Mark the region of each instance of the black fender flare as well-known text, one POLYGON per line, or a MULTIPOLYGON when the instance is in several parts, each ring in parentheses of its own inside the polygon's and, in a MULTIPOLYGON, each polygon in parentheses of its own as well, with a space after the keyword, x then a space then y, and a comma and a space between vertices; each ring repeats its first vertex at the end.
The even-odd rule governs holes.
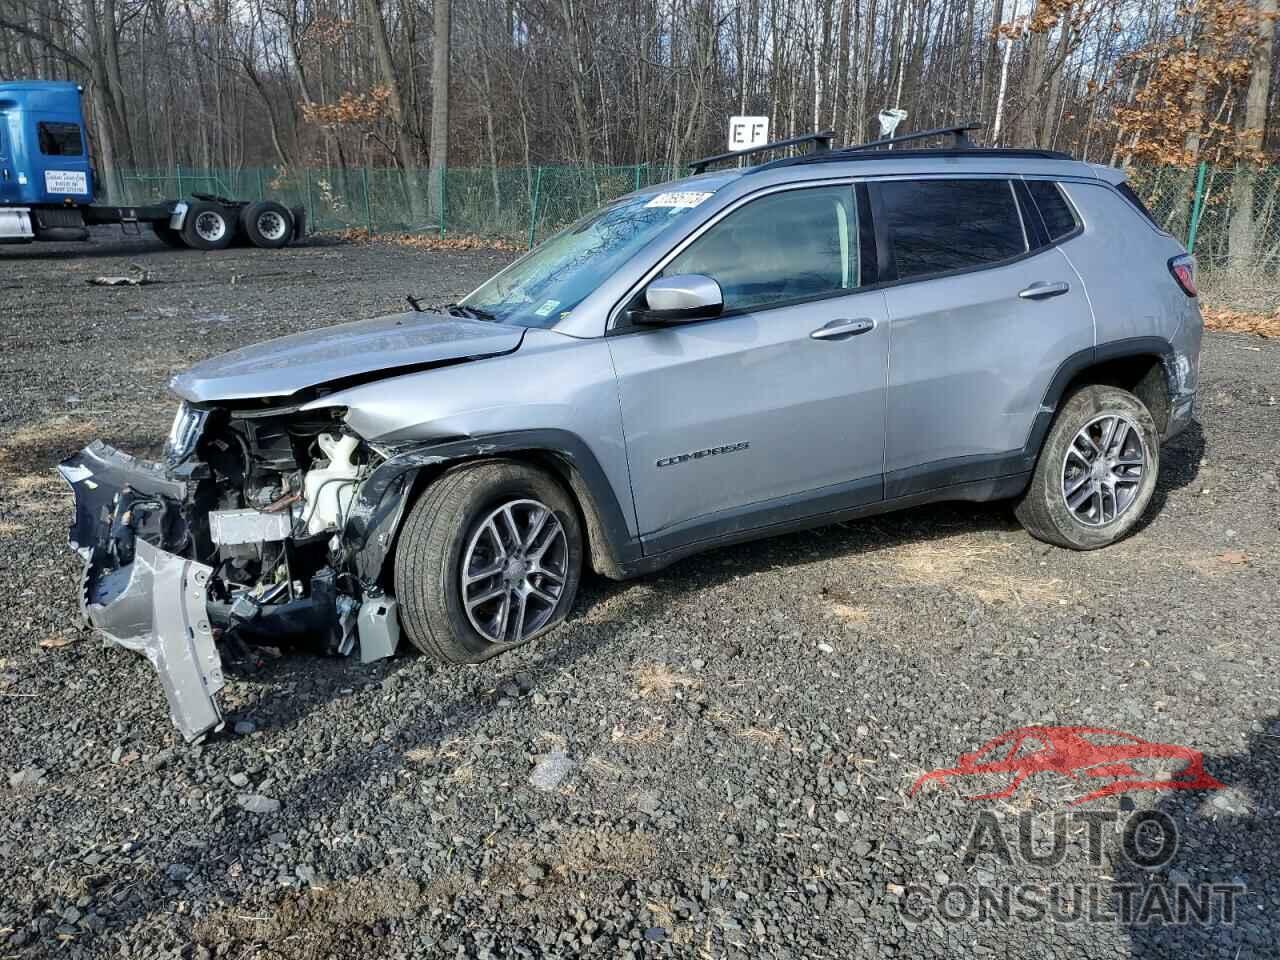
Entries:
POLYGON ((424 469, 442 468, 472 460, 510 457, 527 460, 550 469, 569 487, 582 511, 594 568, 606 576, 621 580, 627 567, 641 556, 639 540, 631 535, 619 499, 593 452, 579 436, 557 428, 507 432, 442 442, 436 441, 401 445, 361 484, 343 528, 342 541, 350 569, 366 588, 383 585, 386 561, 394 549, 396 537, 417 485, 417 478, 424 469))
POLYGON ((1045 439, 1068 386, 1078 375, 1092 367, 1111 361, 1144 356, 1155 356, 1159 358, 1166 377, 1166 387, 1172 397, 1176 387, 1174 368, 1176 355, 1172 344, 1165 338, 1153 336, 1142 336, 1113 341, 1080 350, 1066 358, 1059 366, 1046 389, 1041 408, 1034 421, 1023 453, 1033 468, 1045 439))

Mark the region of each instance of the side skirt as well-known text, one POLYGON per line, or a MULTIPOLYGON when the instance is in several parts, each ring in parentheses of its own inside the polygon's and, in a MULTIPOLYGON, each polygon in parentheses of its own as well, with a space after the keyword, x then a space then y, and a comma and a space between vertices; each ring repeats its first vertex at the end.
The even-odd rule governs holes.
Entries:
MULTIPOLYGON (((804 516, 778 517, 779 513, 792 513, 794 505, 761 509, 749 515, 733 518, 733 530, 666 548, 625 564, 623 568, 624 577, 631 578, 659 570, 683 558, 721 547, 819 527, 854 519, 883 514, 935 502, 958 501, 985 501, 1011 498, 1021 494, 1030 482, 1031 471, 953 484, 886 499, 853 503, 834 509, 808 513, 804 516)), ((666 538, 644 540, 647 551, 662 543, 666 538)), ((874 478, 875 485, 879 486, 881 478, 874 478)))

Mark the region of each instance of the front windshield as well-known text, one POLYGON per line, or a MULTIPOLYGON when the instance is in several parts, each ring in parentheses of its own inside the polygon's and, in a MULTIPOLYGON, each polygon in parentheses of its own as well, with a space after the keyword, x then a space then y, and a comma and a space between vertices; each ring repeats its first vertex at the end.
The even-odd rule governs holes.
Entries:
POLYGON ((594 212, 538 246, 529 255, 504 270, 461 301, 460 306, 489 314, 497 322, 533 327, 551 327, 575 307, 639 249, 712 195, 707 192, 679 191, 625 198, 594 212))

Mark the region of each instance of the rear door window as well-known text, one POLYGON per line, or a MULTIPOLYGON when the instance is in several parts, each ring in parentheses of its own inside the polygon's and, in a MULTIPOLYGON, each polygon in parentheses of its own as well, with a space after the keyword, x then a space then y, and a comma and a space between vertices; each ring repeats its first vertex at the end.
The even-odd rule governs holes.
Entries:
POLYGON ((915 279, 983 267, 1012 259, 1028 252, 1028 241, 1011 181, 1001 179, 930 179, 913 181, 887 181, 879 183, 880 208, 899 280, 915 279))
POLYGON ((710 276, 720 284, 726 312, 751 310, 840 293, 860 286, 859 229, 853 189, 847 185, 790 190, 761 197, 730 213, 678 255, 665 268, 662 275, 699 274, 710 276))
POLYGON ((74 123, 50 122, 39 122, 37 126, 38 142, 41 153, 47 156, 82 156, 84 152, 80 126, 74 123))

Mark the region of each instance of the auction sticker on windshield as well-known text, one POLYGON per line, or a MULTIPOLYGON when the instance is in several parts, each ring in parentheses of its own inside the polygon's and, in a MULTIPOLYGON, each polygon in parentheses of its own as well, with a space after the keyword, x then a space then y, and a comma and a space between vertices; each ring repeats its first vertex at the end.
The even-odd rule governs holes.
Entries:
POLYGON ((660 193, 644 205, 648 208, 664 207, 671 208, 689 208, 697 206, 713 195, 709 192, 681 191, 660 193))

